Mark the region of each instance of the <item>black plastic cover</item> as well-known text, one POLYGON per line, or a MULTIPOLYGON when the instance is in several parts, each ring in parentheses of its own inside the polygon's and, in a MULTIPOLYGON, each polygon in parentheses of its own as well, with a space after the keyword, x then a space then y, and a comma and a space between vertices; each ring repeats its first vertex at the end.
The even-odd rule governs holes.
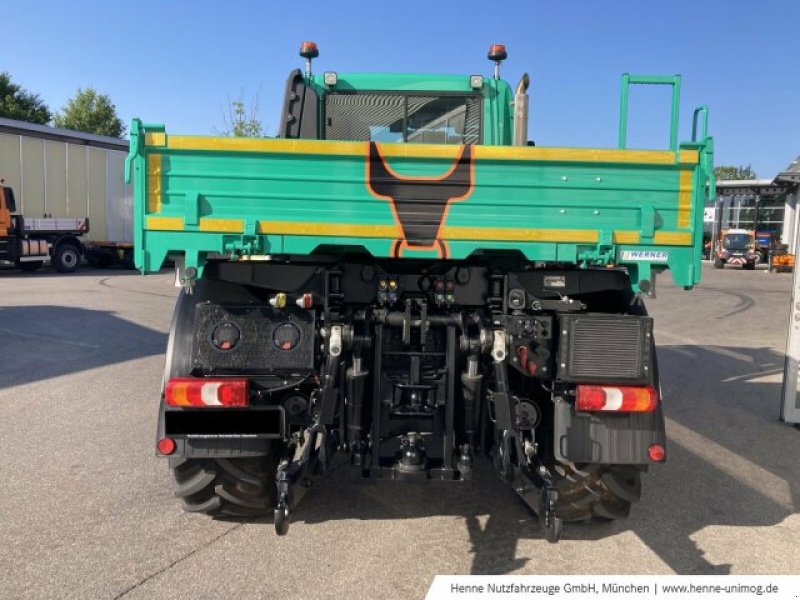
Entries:
POLYGON ((281 121, 278 136, 283 138, 319 139, 318 121, 319 109, 318 97, 314 89, 306 85, 304 75, 298 68, 290 73, 286 83, 281 121))
POLYGON ((294 307, 288 307, 278 310, 268 306, 225 306, 213 303, 203 303, 196 306, 194 348, 192 365, 194 370, 206 374, 247 374, 251 375, 281 373, 305 373, 313 370, 314 346, 314 313, 294 307), (229 349, 222 349, 215 342, 215 333, 222 324, 233 325, 239 332, 238 342, 229 349), (299 337, 291 347, 281 347, 276 341, 276 330, 289 324, 299 337))

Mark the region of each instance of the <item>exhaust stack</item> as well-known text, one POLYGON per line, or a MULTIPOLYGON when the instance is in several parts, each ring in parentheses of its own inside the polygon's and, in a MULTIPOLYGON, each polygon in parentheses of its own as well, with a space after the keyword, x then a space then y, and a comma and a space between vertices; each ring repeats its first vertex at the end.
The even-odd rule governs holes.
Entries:
POLYGON ((527 91, 530 81, 529 75, 524 73, 515 90, 514 105, 514 122, 513 145, 520 146, 526 146, 528 142, 527 136, 528 118, 528 98, 527 91))

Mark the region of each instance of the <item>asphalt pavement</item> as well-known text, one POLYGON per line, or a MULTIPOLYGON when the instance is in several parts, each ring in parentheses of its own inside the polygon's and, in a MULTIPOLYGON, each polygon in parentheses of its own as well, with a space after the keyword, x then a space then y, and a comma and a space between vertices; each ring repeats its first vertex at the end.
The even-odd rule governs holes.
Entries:
POLYGON ((667 274, 659 280, 658 298, 647 303, 655 319, 659 361, 667 415, 668 461, 643 477, 643 496, 628 520, 598 525, 567 525, 561 543, 551 546, 543 538, 536 519, 485 464, 471 483, 424 486, 396 483, 378 485, 346 482, 341 470, 310 491, 295 512, 288 537, 275 537, 271 521, 217 520, 182 512, 172 494, 166 463, 154 455, 155 418, 167 333, 176 291, 170 273, 144 277, 128 271, 83 270, 67 277, 46 271, 30 274, 0 269, 0 598, 423 598, 435 574, 614 574, 741 574, 800 573, 800 431, 778 421, 781 379, 791 276, 704 267, 702 284, 691 292, 673 287, 667 274))

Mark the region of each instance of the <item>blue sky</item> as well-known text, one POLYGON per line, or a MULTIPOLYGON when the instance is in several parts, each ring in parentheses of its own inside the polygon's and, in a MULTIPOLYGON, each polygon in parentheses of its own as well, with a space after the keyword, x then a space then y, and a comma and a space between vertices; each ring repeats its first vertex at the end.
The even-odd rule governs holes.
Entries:
MULTIPOLYGON (((532 77, 530 135, 541 146, 610 147, 616 143, 620 73, 683 74, 681 140, 689 137, 691 112, 697 104, 709 104, 718 164, 752 164, 760 177, 771 178, 800 153, 800 0, 791 0, 555 1, 427 1, 247 2, 236 0, 101 2, 50 0, 3 0, 0 69, 10 72, 14 81, 37 93, 56 110, 81 86, 91 86, 111 96, 126 123, 134 116, 166 124, 168 132, 208 134, 223 126, 222 111, 228 97, 260 95, 260 116, 270 134, 275 131, 286 74, 303 63, 297 54, 301 40, 316 40, 321 53, 314 70, 491 74, 491 64, 485 57, 490 42, 506 43, 509 54, 502 73, 513 85, 525 70, 532 77)), ((630 141, 638 147, 662 147, 667 145, 668 97, 665 89, 639 89, 631 99, 630 141)))

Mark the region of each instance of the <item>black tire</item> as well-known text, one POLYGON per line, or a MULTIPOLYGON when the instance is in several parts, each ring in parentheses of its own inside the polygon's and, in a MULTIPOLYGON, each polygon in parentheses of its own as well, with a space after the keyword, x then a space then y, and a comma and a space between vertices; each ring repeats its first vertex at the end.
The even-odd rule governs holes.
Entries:
POLYGON ((269 514, 273 511, 276 500, 275 469, 274 462, 268 458, 238 458, 234 459, 184 459, 170 460, 170 467, 173 475, 175 496, 180 499, 184 510, 215 516, 255 517, 269 514))
POLYGON ((715 269, 720 269, 724 268, 724 262, 723 260, 719 258, 715 258, 713 265, 715 269))
POLYGON ((63 242, 56 247, 52 260, 54 269, 61 273, 72 273, 76 271, 80 265, 81 257, 81 251, 75 244, 67 242, 63 242))
POLYGON ((592 521, 603 522, 627 517, 630 513, 631 505, 639 500, 641 495, 641 470, 635 466, 617 465, 589 465, 584 468, 573 465, 563 465, 564 472, 556 484, 559 496, 555 514, 566 522, 592 521))
POLYGON ((44 261, 16 261, 16 267, 22 271, 27 272, 33 272, 37 270, 42 267, 44 261))

